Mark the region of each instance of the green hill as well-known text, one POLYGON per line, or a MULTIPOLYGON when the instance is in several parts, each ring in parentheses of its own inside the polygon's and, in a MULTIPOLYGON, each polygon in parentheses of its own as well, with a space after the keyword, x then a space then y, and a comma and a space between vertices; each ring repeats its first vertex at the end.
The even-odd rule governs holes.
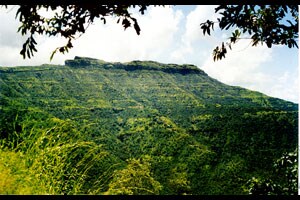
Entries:
POLYGON ((7 169, 5 163, 14 162, 6 156, 0 162, 0 169, 10 170, 6 178, 12 180, 12 186, 25 177, 32 177, 39 175, 47 184, 41 187, 32 179, 25 183, 27 190, 20 190, 17 185, 12 188, 6 181, 2 193, 101 194, 247 194, 248 181, 253 177, 263 181, 267 179, 282 185, 287 185, 289 180, 274 173, 274 163, 284 154, 296 150, 298 139, 298 105, 257 92, 224 84, 210 77, 203 71, 193 65, 164 64, 152 61, 134 61, 126 63, 112 63, 90 58, 77 57, 73 60, 67 60, 64 65, 47 65, 27 67, 0 67, 0 111, 1 155, 9 155, 22 162, 12 163, 7 169), (18 170, 27 171, 20 175, 20 180, 16 178, 18 170))

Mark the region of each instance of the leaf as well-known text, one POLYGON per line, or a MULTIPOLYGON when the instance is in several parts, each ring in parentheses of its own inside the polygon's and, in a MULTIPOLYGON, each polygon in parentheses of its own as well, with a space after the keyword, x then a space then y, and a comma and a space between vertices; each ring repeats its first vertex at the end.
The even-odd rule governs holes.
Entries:
POLYGON ((62 54, 63 53, 65 52, 65 47, 60 47, 59 50, 62 54))
POLYGON ((84 33, 85 31, 84 27, 82 23, 79 23, 78 31, 84 33))
POLYGON ((135 22, 134 27, 135 29, 137 34, 140 35, 140 32, 141 30, 138 24, 136 23, 135 22))
MULTIPOLYGON (((21 6, 17 11, 15 16, 15 20, 18 16, 20 12, 21 14, 21 6)), ((20 16, 20 20, 21 22, 21 18, 20 16)))
MULTIPOLYGON (((103 23, 106 24, 106 19, 103 17, 100 19, 103 20, 103 23)), ((117 22, 118 24, 119 22, 117 22)), ((118 21, 120 21, 118 20, 118 21)))
POLYGON ((125 30, 126 29, 130 26, 130 23, 128 19, 126 17, 124 20, 123 18, 122 24, 125 30))
POLYGON ((239 30, 235 30, 235 33, 237 38, 240 37, 241 33, 239 30))
MULTIPOLYGON (((270 48, 272 47, 272 42, 269 40, 267 40, 266 43, 269 49, 270 48)), ((290 45, 289 47, 291 48, 290 45)))
POLYGON ((289 20, 286 21, 292 26, 295 25, 289 20))
POLYGON ((131 19, 134 21, 134 29, 135 29, 137 34, 140 35, 140 32, 141 30, 138 24, 136 19, 134 18, 131 19))
POLYGON ((205 23, 201 23, 200 25, 201 27, 199 28, 203 29, 203 35, 205 35, 206 29, 206 24, 205 23))
POLYGON ((30 58, 30 53, 28 49, 26 52, 27 53, 27 57, 30 58))
POLYGON ((25 53, 25 49, 23 48, 20 52, 20 53, 23 57, 24 60, 26 58, 25 53))
POLYGON ((38 43, 34 40, 33 35, 31 35, 31 39, 32 43, 36 45, 38 43))
POLYGON ((258 44, 259 40, 258 38, 254 39, 251 41, 253 42, 252 46, 256 46, 258 44))
POLYGON ((21 32, 20 31, 23 27, 24 26, 20 26, 17 31, 17 32, 21 32))
POLYGON ((236 39, 235 37, 230 37, 230 41, 231 43, 235 43, 236 39))
POLYGON ((67 44, 67 48, 72 48, 73 46, 70 40, 69 40, 67 44))
POLYGON ((222 52, 221 55, 220 60, 221 60, 223 56, 225 59, 225 52, 222 52))
POLYGON ((298 47, 297 42, 294 40, 292 40, 292 42, 294 45, 292 46, 296 46, 297 49, 298 47))
POLYGON ((257 33, 255 34, 251 37, 253 43, 252 46, 256 46, 260 40, 259 41, 258 34, 257 33))
POLYGON ((37 48, 36 50, 35 46, 32 46, 32 50, 36 52, 37 52, 37 48))
POLYGON ((221 5, 216 8, 215 7, 215 12, 216 14, 219 10, 224 9, 225 6, 221 5))
POLYGON ((144 5, 143 4, 139 10, 140 11, 142 15, 144 15, 144 11, 147 10, 147 6, 144 5))
POLYGON ((55 53, 56 53, 57 49, 53 51, 50 57, 50 61, 52 61, 53 58, 55 53))
POLYGON ((203 35, 205 35, 206 29, 203 25, 202 30, 203 28, 203 35))
POLYGON ((288 47, 291 48, 292 46, 292 44, 290 40, 288 42, 288 47))

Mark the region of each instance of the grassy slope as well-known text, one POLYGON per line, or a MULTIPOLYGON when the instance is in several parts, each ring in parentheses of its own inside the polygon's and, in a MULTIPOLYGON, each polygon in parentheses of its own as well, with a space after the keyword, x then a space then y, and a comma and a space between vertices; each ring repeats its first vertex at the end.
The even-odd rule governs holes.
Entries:
MULTIPOLYGON (((24 131, 24 114, 19 110, 25 110, 28 116, 32 113, 43 113, 37 123, 46 122, 50 116, 64 120, 71 120, 82 137, 81 141, 91 141, 95 146, 100 145, 112 160, 107 163, 119 166, 120 173, 130 173, 127 167, 140 162, 149 170, 148 162, 152 164, 151 175, 155 180, 147 179, 153 191, 163 194, 180 194, 184 193, 201 194, 238 194, 243 193, 242 185, 253 176, 271 177, 272 162, 284 152, 293 150, 297 144, 297 105, 292 103, 269 97, 260 93, 226 85, 211 78, 201 71, 192 66, 165 65, 153 62, 107 63, 101 61, 86 59, 76 59, 68 63, 73 66, 54 66, 46 65, 35 67, 2 68, 0 72, 0 93, 2 128, 2 135, 9 135, 13 130, 17 133, 24 131), (19 113, 20 128, 9 125, 15 120, 15 113, 19 113)), ((95 180, 87 175, 91 179, 85 186, 81 186, 81 192, 87 193, 110 191, 116 191, 115 187, 123 188, 110 179, 105 182, 102 189, 95 189, 95 180)), ((134 191, 120 190, 124 193, 129 194, 134 191)), ((107 167, 103 166, 97 166, 105 171, 107 167)), ((113 176, 127 177, 118 173, 113 176)), ((61 189, 51 193, 62 193, 61 189)), ((70 140, 66 140, 64 144, 69 144, 70 140)), ((51 123, 44 126, 51 128, 51 123)), ((70 193, 77 193, 70 189, 70 193)), ((28 121, 34 121, 29 117, 28 121)))

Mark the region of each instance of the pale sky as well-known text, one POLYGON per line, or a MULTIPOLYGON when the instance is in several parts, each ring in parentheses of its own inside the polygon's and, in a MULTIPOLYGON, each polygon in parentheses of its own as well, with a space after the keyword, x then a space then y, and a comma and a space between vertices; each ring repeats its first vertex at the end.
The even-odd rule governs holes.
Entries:
POLYGON ((48 64, 64 64, 65 60, 72 59, 76 56, 85 56, 100 59, 111 62, 126 62, 134 60, 151 60, 163 63, 194 64, 204 71, 210 76, 228 85, 239 86, 264 93, 264 94, 298 103, 299 99, 299 54, 297 48, 290 49, 282 46, 275 46, 271 48, 264 46, 252 47, 249 40, 241 40, 228 51, 225 59, 214 62, 212 56, 212 51, 231 35, 230 31, 220 31, 215 25, 215 31, 209 36, 203 35, 199 24, 209 19, 215 21, 218 17, 214 12, 215 6, 202 5, 196 6, 187 6, 183 5, 179 6, 152 7, 148 8, 144 15, 140 15, 136 10, 130 10, 137 19, 142 33, 138 36, 133 28, 129 28, 125 31, 121 24, 117 24, 117 18, 108 18, 105 25, 99 20, 89 27, 85 34, 78 38, 73 44, 73 48, 66 54, 56 54, 51 63, 49 58, 52 52, 56 47, 63 46, 67 41, 61 38, 39 36, 35 37, 38 44, 37 49, 38 51, 33 58, 24 60, 19 53, 26 38, 16 31, 20 24, 15 17, 17 6, 12 6, 7 9, 0 7, 0 20, 1 24, 0 33, 0 66, 19 66, 48 64))

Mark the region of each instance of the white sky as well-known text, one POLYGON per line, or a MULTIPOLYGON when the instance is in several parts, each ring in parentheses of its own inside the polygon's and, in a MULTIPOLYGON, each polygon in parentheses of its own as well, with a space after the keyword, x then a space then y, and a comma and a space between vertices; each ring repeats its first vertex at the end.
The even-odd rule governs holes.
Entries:
POLYGON ((152 60, 164 63, 175 63, 180 64, 187 63, 196 65, 211 76, 226 84, 238 86, 261 92, 265 94, 298 103, 299 99, 299 86, 298 49, 279 46, 275 46, 270 49, 265 46, 250 47, 249 40, 242 40, 233 46, 233 50, 228 52, 224 60, 213 62, 212 55, 213 49, 224 41, 231 35, 230 31, 221 31, 215 26, 215 31, 209 36, 203 36, 200 24, 208 19, 215 21, 218 17, 214 12, 214 6, 180 6, 150 7, 143 16, 132 10, 141 28, 141 34, 138 36, 133 28, 129 28, 125 31, 121 24, 117 24, 115 18, 108 18, 105 25, 99 20, 89 27, 86 33, 73 43, 73 48, 65 55, 57 53, 51 63, 49 59, 52 52, 56 47, 62 46, 67 42, 61 38, 38 36, 34 37, 38 43, 37 52, 33 58, 24 60, 19 53, 26 38, 17 33, 19 23, 15 16, 17 5, 8 9, 0 7, 0 20, 1 24, 0 33, 0 66, 10 66, 39 65, 47 63, 56 64, 64 64, 65 59, 72 59, 76 56, 83 56, 101 59, 106 61, 123 62, 135 60, 152 60))

